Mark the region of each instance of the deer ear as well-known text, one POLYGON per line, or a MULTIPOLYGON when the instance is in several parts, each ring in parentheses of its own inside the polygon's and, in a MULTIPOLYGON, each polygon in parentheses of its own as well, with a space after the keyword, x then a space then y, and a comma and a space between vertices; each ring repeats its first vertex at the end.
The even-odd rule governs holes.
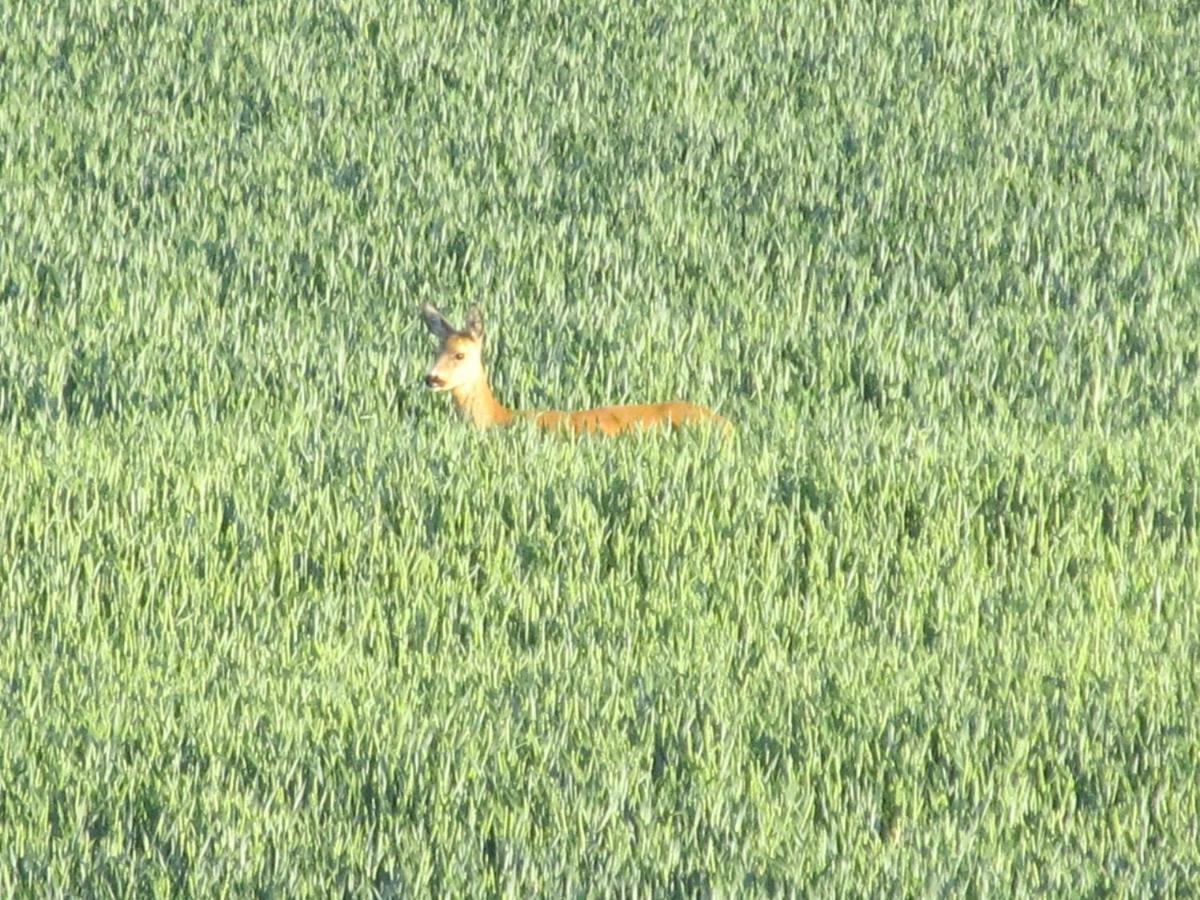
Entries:
POLYGON ((425 324, 432 333, 440 339, 444 339, 450 334, 454 332, 453 328, 437 309, 427 303, 420 307, 421 315, 425 324))
POLYGON ((484 330, 482 314, 479 306, 473 306, 469 312, 465 327, 465 332, 476 339, 481 341, 484 336, 484 330))

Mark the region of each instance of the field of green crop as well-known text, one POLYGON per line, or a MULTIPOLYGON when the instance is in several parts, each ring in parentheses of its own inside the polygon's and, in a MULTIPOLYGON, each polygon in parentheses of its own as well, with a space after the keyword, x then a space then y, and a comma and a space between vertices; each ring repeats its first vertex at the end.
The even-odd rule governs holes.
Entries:
POLYGON ((402 3, 17 0, 0 5, 0 895, 880 895, 1169 895, 1200 882, 1200 7, 1196 2, 842 3, 402 3), (521 428, 475 433, 419 384, 435 346, 415 311, 428 301, 459 322, 472 302, 484 307, 495 392, 521 410, 684 398, 714 407, 738 425, 732 442, 707 431, 574 441, 521 428))

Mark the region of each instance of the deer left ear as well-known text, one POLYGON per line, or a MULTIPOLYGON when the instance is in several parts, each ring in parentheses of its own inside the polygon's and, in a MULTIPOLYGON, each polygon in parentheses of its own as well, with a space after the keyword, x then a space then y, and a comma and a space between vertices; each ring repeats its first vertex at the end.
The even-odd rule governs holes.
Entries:
POLYGON ((470 309, 465 326, 465 332, 477 340, 482 340, 484 336, 484 328, 481 310, 478 306, 474 306, 470 309))
POLYGON ((454 329, 438 310, 431 305, 427 303, 420 307, 421 316, 428 329, 440 340, 444 340, 448 335, 453 333, 454 329))

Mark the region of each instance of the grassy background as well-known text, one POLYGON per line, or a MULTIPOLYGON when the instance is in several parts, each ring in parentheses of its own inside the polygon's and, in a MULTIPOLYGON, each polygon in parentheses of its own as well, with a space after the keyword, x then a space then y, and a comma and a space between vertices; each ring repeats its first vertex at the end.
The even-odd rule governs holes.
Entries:
POLYGON ((1168 892, 1200 877, 1197 493, 1200 401, 1200 12, 1194 3, 714 5, 381 4, 17 3, 0 13, 0 893, 113 894, 271 890, 290 895, 584 891, 890 893, 1168 892), (458 320, 471 301, 485 306, 496 393, 522 409, 684 397, 713 406, 739 425, 732 446, 704 432, 606 441, 470 431, 417 385, 434 349, 414 310, 428 300, 458 320))

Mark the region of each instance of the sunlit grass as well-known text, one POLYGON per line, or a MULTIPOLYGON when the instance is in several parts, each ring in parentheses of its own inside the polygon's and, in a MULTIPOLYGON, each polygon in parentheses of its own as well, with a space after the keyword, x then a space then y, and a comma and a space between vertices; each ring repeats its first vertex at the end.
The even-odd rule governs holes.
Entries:
POLYGON ((1197 703, 1200 250, 1198 20, 1187 4, 891 4, 879 8, 450 6, 65 3, 0 8, 0 894, 562 894, 1167 893, 1200 877, 1197 703), (567 408, 684 398, 713 407, 738 425, 734 443, 703 431, 608 441, 553 439, 527 428, 477 434, 418 384, 434 348, 415 311, 428 300, 459 321, 470 302, 484 306, 493 386, 515 408, 567 408))

